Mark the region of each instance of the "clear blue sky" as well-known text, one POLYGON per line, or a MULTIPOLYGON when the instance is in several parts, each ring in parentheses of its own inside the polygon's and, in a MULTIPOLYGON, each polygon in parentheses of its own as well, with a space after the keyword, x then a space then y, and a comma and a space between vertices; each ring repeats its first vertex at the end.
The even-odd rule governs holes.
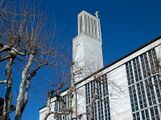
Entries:
MULTIPOLYGON (((101 22, 103 39, 103 47, 104 63, 105 65, 109 64, 122 57, 148 42, 161 35, 161 0, 41 0, 40 4, 41 8, 46 14, 48 17, 52 19, 54 24, 56 24, 57 32, 57 38, 60 42, 60 43, 65 45, 67 49, 71 50, 72 40, 77 34, 77 14, 83 10, 93 14, 98 10, 101 22)), ((29 101, 24 113, 22 120, 38 120, 39 116, 38 112, 40 107, 45 106, 46 102, 47 91, 49 90, 51 81, 54 77, 49 80, 49 76, 55 76, 54 73, 43 70, 31 83, 31 88, 30 92, 29 101)), ((17 90, 14 90, 15 94, 17 90)), ((36 1, 39 2, 39 0, 36 1)))

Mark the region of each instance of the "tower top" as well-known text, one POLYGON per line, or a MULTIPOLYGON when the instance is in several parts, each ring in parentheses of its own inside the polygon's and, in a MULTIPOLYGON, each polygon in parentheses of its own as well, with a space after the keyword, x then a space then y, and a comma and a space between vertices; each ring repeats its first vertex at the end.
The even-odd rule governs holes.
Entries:
POLYGON ((95 14, 96 15, 93 15, 83 10, 83 11, 78 14, 78 35, 80 34, 84 34, 90 37, 97 39, 97 40, 102 41, 101 32, 101 27, 98 13, 100 12, 96 11, 95 14))

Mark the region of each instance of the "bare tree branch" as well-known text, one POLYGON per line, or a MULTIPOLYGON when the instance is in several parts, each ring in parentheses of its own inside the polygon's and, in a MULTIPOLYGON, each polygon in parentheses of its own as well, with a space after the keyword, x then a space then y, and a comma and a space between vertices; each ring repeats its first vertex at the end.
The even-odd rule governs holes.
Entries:
POLYGON ((6 83, 7 80, 0 80, 0 84, 2 84, 6 83))

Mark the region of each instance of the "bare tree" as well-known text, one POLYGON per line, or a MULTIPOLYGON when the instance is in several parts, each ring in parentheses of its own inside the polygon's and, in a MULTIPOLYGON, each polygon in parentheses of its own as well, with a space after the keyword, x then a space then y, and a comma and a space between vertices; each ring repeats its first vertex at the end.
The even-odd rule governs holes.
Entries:
POLYGON ((35 77, 40 69, 45 66, 49 66, 54 67, 57 65, 56 61, 58 56, 59 56, 58 50, 56 46, 53 46, 53 42, 54 42, 53 38, 55 34, 55 28, 52 29, 48 28, 48 31, 46 31, 47 27, 48 27, 46 23, 48 23, 46 17, 43 16, 45 15, 39 14, 33 10, 32 11, 30 6, 29 9, 24 8, 17 11, 17 9, 6 9, 5 5, 3 5, 4 1, 1 1, 0 12, 0 18, 1 24, 3 24, 0 29, 1 40, 0 41, 0 62, 6 61, 5 76, 6 79, 0 81, 0 84, 5 84, 6 88, 4 104, 3 109, 3 120, 9 120, 11 101, 12 103, 12 84, 14 81, 13 76, 14 78, 13 69, 14 65, 20 66, 21 70, 21 80, 18 93, 17 102, 15 106, 15 120, 20 120, 22 116, 22 114, 26 106, 28 99, 28 95, 30 87, 31 80, 35 77))

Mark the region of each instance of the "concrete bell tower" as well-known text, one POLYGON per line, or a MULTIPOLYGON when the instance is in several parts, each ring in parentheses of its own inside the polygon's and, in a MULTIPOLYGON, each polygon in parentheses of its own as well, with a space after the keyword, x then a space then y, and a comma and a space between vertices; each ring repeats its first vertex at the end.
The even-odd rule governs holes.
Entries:
POLYGON ((98 13, 98 11, 96 11, 95 16, 90 14, 85 11, 82 11, 82 12, 78 14, 78 34, 73 40, 73 67, 72 71, 74 75, 74 81, 71 83, 75 82, 74 83, 79 81, 85 77, 95 72, 101 68, 103 67, 103 63, 102 46, 102 42, 101 27, 99 18, 98 13))

